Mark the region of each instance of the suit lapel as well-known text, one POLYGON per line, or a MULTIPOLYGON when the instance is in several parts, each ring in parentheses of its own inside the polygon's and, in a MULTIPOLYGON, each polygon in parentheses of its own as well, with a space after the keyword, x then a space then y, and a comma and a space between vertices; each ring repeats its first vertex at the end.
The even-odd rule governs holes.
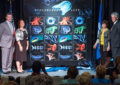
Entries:
POLYGON ((111 32, 113 30, 117 23, 119 23, 119 21, 118 21, 114 24, 113 25, 111 29, 111 32))
POLYGON ((8 33, 9 31, 11 35, 12 33, 9 26, 7 22, 5 22, 6 28, 8 31, 8 33))
POLYGON ((114 23, 111 29, 111 31, 112 31, 115 25, 114 23))

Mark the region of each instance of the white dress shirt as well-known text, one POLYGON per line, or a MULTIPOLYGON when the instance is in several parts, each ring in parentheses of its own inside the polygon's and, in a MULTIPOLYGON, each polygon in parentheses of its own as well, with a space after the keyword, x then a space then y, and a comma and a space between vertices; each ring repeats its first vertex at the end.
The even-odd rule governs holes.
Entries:
POLYGON ((13 35, 14 31, 14 26, 11 22, 7 21, 6 21, 13 35))

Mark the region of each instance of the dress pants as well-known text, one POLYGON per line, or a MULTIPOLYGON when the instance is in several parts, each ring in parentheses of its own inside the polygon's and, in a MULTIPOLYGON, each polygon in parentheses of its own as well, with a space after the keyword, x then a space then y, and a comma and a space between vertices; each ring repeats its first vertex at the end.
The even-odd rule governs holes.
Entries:
POLYGON ((1 48, 2 50, 2 71, 5 72, 11 72, 12 61, 13 59, 14 47, 7 48, 3 47, 1 48))

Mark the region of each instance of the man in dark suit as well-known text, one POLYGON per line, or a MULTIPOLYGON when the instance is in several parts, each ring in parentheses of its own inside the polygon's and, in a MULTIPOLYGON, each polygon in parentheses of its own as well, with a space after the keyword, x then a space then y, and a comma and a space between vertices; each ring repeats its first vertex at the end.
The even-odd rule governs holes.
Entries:
POLYGON ((120 27, 119 14, 117 12, 113 12, 111 15, 111 20, 112 18, 113 25, 111 29, 111 45, 112 57, 114 57, 114 64, 115 66, 119 64, 120 62, 118 62, 118 59, 120 61, 119 58, 120 60, 120 27))
POLYGON ((2 69, 3 73, 10 73, 11 71, 12 62, 12 58, 14 50, 14 45, 15 37, 14 39, 13 35, 15 32, 15 28, 12 22, 12 14, 8 13, 7 13, 6 17, 6 21, 0 24, 0 45, 2 52, 2 69))

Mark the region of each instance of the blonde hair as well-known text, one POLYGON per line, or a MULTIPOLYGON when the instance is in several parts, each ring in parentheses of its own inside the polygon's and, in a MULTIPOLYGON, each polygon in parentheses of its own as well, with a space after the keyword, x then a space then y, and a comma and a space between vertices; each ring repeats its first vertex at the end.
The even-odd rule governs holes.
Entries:
POLYGON ((89 72, 85 72, 81 74, 78 79, 79 83, 79 85, 91 85, 91 76, 89 72))
POLYGON ((106 68, 104 66, 100 65, 96 67, 96 74, 98 78, 104 78, 106 73, 106 68))
POLYGON ((91 78, 91 74, 89 72, 85 72, 81 74, 84 76, 88 76, 87 77, 91 78))

